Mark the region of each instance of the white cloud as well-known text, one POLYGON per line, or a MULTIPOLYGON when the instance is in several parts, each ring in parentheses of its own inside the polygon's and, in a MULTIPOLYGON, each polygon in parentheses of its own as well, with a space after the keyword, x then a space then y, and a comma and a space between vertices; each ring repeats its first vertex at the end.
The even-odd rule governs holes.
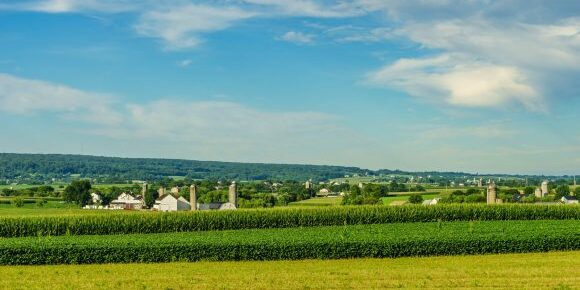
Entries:
POLYGON ((147 12, 141 16, 138 23, 135 28, 139 34, 144 36, 162 39, 165 43, 167 48, 175 50, 191 48, 198 46, 202 42, 201 35, 205 33, 213 32, 225 29, 229 27, 235 22, 255 16, 255 13, 249 12, 236 7, 216 7, 205 5, 199 5, 189 4, 182 6, 176 6, 169 8, 147 12))
POLYGON ((269 6, 275 8, 272 10, 268 10, 267 14, 271 15, 276 14, 280 15, 304 17, 329 18, 338 18, 359 16, 365 13, 358 6, 349 4, 349 3, 339 1, 331 4, 324 4, 319 1, 299 0, 294 0, 290 1, 286 0, 243 0, 243 2, 267 7, 269 6))
POLYGON ((290 31, 277 38, 284 41, 291 42, 299 44, 309 44, 313 42, 314 36, 310 34, 306 34, 301 32, 291 31, 290 31))
POLYGON ((385 27, 375 28, 368 31, 351 31, 346 34, 348 35, 342 36, 337 38, 337 41, 342 42, 376 42, 381 41, 390 40, 394 38, 391 28, 385 27))
POLYGON ((514 22, 495 22, 478 18, 471 19, 443 21, 432 23, 414 23, 406 25, 397 31, 398 35, 406 37, 430 49, 438 49, 453 53, 459 53, 501 64, 514 65, 527 69, 577 69, 580 64, 580 18, 572 18, 549 24, 529 24, 514 22))
POLYGON ((114 125, 121 122, 121 115, 112 109, 112 103, 111 96, 103 94, 87 92, 61 85, 43 81, 26 79, 20 78, 5 74, 0 74, 0 111, 3 111, 15 114, 30 114, 48 112, 63 114, 64 117, 78 120, 107 125, 114 125))
POLYGON ((21 1, 17 3, 7 4, 0 4, 0 9, 42 12, 47 13, 64 13, 83 12, 90 11, 95 12, 114 13, 127 11, 136 9, 136 1, 120 0, 40 0, 38 1, 21 1))
POLYGON ((543 100, 539 93, 520 70, 515 67, 504 66, 463 59, 459 56, 451 55, 443 55, 435 57, 420 59, 401 59, 369 75, 368 80, 371 84, 396 87, 405 91, 414 96, 436 103, 443 101, 450 105, 470 107, 493 107, 504 106, 514 102, 521 103, 528 109, 534 111, 545 111, 543 100))
POLYGON ((412 95, 437 102, 443 100, 449 105, 473 107, 502 107, 514 102, 522 104, 529 111, 546 111, 545 96, 550 90, 549 78, 556 72, 577 71, 580 64, 580 22, 577 18, 563 20, 556 23, 543 25, 506 22, 497 23, 479 18, 471 19, 444 21, 432 23, 407 23, 393 33, 408 38, 429 50, 442 51, 438 56, 412 59, 400 59, 368 75, 368 80, 371 84, 390 86, 400 89, 412 95))
MULTIPOLYGON (((162 99, 140 104, 128 104, 110 95, 84 91, 66 86, 44 81, 20 78, 5 74, 0 74, 0 114, 59 116, 68 122, 79 121, 84 125, 83 134, 110 138, 124 144, 143 142, 138 148, 164 156, 194 156, 217 160, 298 162, 304 162, 311 159, 320 161, 325 158, 332 159, 333 154, 318 156, 319 152, 327 152, 331 150, 343 150, 346 145, 341 143, 325 142, 313 142, 313 140, 331 140, 341 135, 351 136, 354 134, 340 125, 340 119, 334 115, 311 111, 285 111, 258 109, 234 102, 218 101, 190 101, 162 99)), ((358 140, 353 140, 348 144, 355 144, 358 140)))

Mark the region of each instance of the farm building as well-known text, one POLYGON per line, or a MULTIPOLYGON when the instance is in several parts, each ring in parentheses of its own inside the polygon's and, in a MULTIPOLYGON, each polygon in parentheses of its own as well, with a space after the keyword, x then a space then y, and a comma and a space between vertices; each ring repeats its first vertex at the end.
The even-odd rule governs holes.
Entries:
POLYGON ((229 202, 224 203, 218 202, 215 203, 199 204, 198 203, 197 209, 200 210, 235 210, 236 208, 237 207, 233 204, 229 202))
POLYGON ((438 203, 441 198, 435 198, 433 199, 428 199, 423 201, 422 204, 423 205, 427 206, 431 205, 435 205, 438 204, 438 203))
POLYGON ((142 209, 144 205, 144 202, 142 197, 140 196, 136 196, 136 197, 130 194, 126 193, 122 193, 118 198, 110 202, 109 209, 142 209))
POLYGON ((160 211, 175 211, 190 210, 191 206, 189 202, 180 196, 175 196, 172 194, 165 194, 156 199, 153 209, 160 211))
POLYGON ((325 188, 321 189, 320 189, 317 195, 320 196, 328 196, 330 194, 330 190, 329 190, 325 188))
POLYGON ((578 204, 579 202, 576 196, 565 196, 561 198, 561 202, 565 204, 578 204))
MULTIPOLYGON (((234 180, 229 187, 228 198, 228 202, 224 203, 219 202, 203 204, 197 204, 195 209, 200 210, 233 210, 237 209, 237 185, 234 180)), ((196 192, 195 186, 190 189, 190 197, 193 193, 197 193, 196 192)))

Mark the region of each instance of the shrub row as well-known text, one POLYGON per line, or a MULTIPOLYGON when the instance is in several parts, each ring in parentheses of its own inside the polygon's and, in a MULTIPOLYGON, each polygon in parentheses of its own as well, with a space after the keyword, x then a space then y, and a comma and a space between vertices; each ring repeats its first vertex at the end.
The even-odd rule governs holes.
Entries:
POLYGON ((498 222, 487 222, 415 223, 276 229, 260 229, 190 233, 130 235, 47 237, 35 237, 0 239, 0 264, 61 264, 157 262, 213 260, 219 261, 236 260, 322 259, 413 256, 532 252, 559 250, 580 250, 580 232, 569 229, 578 229, 580 221, 516 221, 498 222))
MULTIPOLYGON (((13 199, 0 199, 0 204, 12 204, 14 203, 13 199)), ((33 204, 37 202, 36 200, 32 199, 23 199, 21 200, 23 204, 33 204)))
POLYGON ((476 205, 439 205, 430 207, 418 206, 389 207, 383 206, 363 206, 312 208, 295 208, 252 210, 163 213, 139 212, 125 213, 121 212, 102 214, 81 214, 73 216, 15 217, 0 218, 0 237, 79 235, 91 235, 182 232, 196 231, 260 228, 276 228, 364 224, 374 224, 412 222, 490 220, 553 220, 580 219, 580 206, 538 205, 500 205, 496 206, 476 205))

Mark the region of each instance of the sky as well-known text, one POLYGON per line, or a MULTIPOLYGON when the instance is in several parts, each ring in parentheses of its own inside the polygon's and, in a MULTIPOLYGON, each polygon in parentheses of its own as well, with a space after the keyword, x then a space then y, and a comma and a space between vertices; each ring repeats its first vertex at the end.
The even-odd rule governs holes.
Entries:
POLYGON ((88 154, 92 155, 253 162, 343 165, 375 169, 462 171, 477 173, 580 174, 580 0, 519 0, 494 1, 484 0, 355 0, 351 1, 277 0, 131 0, 0 0, 0 152, 88 154))

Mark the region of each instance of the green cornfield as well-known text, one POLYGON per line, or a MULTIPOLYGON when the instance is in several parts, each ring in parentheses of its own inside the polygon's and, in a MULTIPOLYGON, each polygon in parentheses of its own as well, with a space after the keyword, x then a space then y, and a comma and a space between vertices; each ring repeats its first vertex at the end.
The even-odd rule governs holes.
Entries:
POLYGON ((232 260, 276 260, 401 257, 407 256, 460 255, 499 253, 537 252, 580 249, 580 220, 549 221, 537 220, 533 221, 490 221, 407 223, 274 229, 256 229, 179 233, 92 236, 79 236, 0 238, 0 264, 75 264, 98 263, 161 262, 211 260, 219 261, 232 260))
POLYGON ((98 214, 86 214, 74 216, 18 217, 0 217, 0 237, 80 235, 139 234, 222 230, 302 227, 319 226, 396 223, 411 222, 458 221, 525 220, 580 220, 580 206, 544 205, 498 205, 494 206, 478 205, 439 205, 430 207, 414 206, 389 207, 385 206, 363 206, 312 208, 295 208, 252 210, 159 213, 146 212, 98 214))

